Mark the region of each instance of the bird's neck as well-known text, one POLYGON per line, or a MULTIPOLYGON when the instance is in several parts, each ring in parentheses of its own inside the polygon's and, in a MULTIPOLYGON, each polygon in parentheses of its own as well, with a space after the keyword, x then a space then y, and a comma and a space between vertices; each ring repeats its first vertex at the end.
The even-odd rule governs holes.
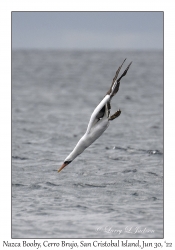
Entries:
POLYGON ((66 161, 72 161, 80 154, 85 150, 87 146, 85 144, 84 138, 85 134, 78 142, 74 149, 73 150, 68 156, 65 160, 66 161))

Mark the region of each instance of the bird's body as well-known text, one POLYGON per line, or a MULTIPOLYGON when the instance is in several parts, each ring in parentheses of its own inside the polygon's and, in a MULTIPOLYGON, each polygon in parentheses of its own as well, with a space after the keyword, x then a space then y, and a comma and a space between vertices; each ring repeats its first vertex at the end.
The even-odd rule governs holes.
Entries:
POLYGON ((120 70, 122 66, 126 59, 125 59, 121 66, 118 69, 114 78, 111 86, 109 90, 103 99, 95 109, 92 114, 86 131, 73 150, 67 157, 62 165, 58 171, 59 172, 66 166, 70 163, 88 147, 97 139, 98 139, 107 128, 109 125, 110 121, 115 119, 116 118, 120 115, 121 111, 119 110, 116 112, 111 116, 110 115, 110 111, 111 107, 110 102, 113 96, 118 92, 121 78, 126 74, 131 64, 131 62, 128 66, 120 78, 117 79, 120 70))
MULTIPOLYGON (((101 135, 107 128, 109 124, 109 121, 105 115, 101 118, 96 118, 96 114, 98 111, 98 110, 100 111, 102 104, 103 106, 103 100, 97 107, 92 114, 90 119, 88 127, 86 132, 83 136, 78 142, 74 149, 70 154, 65 160, 66 161, 70 160, 71 158, 71 162, 73 160, 95 141, 97 139, 101 136, 101 135)), ((107 97, 103 98, 106 99, 106 98, 107 97)))

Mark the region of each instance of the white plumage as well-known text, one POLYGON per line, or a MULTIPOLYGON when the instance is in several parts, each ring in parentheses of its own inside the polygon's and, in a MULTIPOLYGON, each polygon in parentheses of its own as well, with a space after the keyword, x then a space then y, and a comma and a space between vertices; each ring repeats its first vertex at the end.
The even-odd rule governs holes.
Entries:
POLYGON ((103 99, 95 109, 92 114, 86 131, 73 150, 66 158, 64 162, 57 172, 59 172, 66 166, 70 163, 88 147, 97 139, 98 139, 107 128, 109 125, 109 121, 113 120, 119 116, 121 112, 120 109, 111 116, 110 115, 110 111, 111 107, 110 102, 113 96, 118 92, 120 84, 120 81, 123 76, 125 76, 132 62, 131 62, 120 77, 118 79, 118 75, 122 66, 126 59, 125 59, 121 65, 116 72, 116 73, 111 86, 109 90, 103 99))

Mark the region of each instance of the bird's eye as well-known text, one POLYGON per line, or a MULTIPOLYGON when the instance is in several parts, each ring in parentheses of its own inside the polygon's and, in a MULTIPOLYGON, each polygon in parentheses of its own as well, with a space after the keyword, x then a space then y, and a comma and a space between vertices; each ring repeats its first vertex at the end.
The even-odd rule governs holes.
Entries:
POLYGON ((68 164, 72 162, 70 161, 65 161, 64 164, 68 164))

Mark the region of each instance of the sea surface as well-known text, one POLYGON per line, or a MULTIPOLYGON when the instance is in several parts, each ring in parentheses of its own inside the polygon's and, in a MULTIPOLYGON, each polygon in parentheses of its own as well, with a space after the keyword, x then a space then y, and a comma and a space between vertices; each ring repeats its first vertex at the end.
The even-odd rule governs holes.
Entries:
POLYGON ((12 52, 12 238, 163 238, 163 215, 163 51, 59 51, 19 50, 12 52), (127 59, 121 71, 122 73, 129 63, 133 62, 126 76, 122 79, 119 91, 112 101, 112 114, 120 108, 122 112, 118 118, 112 121, 104 134, 71 163, 58 174, 57 170, 85 132, 92 112, 102 99, 108 90, 117 69, 126 57, 127 59))

